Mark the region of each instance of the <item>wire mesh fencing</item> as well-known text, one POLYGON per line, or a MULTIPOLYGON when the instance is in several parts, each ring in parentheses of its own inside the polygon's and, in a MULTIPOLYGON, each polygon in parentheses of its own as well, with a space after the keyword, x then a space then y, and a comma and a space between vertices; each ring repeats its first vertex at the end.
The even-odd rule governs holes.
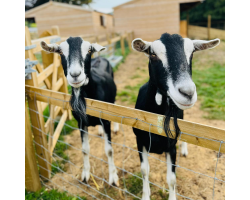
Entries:
MULTIPOLYGON (((114 162, 119 179, 120 186, 109 185, 109 174, 108 159, 104 151, 105 141, 104 137, 98 134, 98 128, 89 126, 88 131, 80 129, 68 122, 64 122, 62 131, 52 152, 38 141, 33 140, 35 148, 41 148, 43 152, 51 154, 51 160, 47 160, 36 152, 37 159, 41 159, 46 163, 47 167, 42 166, 38 163, 38 169, 48 171, 51 175, 50 179, 40 174, 41 181, 44 186, 49 189, 55 188, 68 193, 78 199, 118 199, 142 199, 142 182, 143 178, 141 174, 139 155, 141 152, 137 151, 136 139, 131 127, 124 124, 124 120, 128 117, 121 115, 114 115, 120 119, 120 131, 116 134, 112 133, 112 145, 114 153, 114 162), (90 161, 90 178, 87 184, 81 181, 81 175, 83 168, 83 152, 80 131, 87 133, 89 137, 90 151, 89 155, 90 161)), ((211 141, 218 143, 218 150, 216 151, 189 144, 189 153, 186 158, 181 156, 181 140, 184 135, 193 135, 189 133, 181 132, 177 145, 177 159, 175 165, 176 169, 177 183, 175 188, 178 199, 224 199, 225 175, 224 168, 225 160, 224 154, 221 154, 221 149, 225 142, 214 139, 194 136, 201 139, 211 141)), ((151 192, 151 199, 168 199, 168 187, 166 179, 167 166, 172 163, 167 163, 165 155, 152 154, 148 154, 150 168, 149 181, 151 192)), ((43 130, 39 122, 40 117, 43 117, 45 121, 50 120, 50 122, 56 125, 60 123, 58 119, 53 119, 38 112, 37 108, 33 109, 29 107, 29 112, 35 114, 38 126, 31 124, 32 129, 38 131, 40 135, 46 136, 47 140, 56 138, 43 130)), ((38 92, 30 91, 26 91, 34 94, 33 99, 36 106, 37 97, 41 96, 49 102, 54 97, 46 96, 38 92)), ((115 116, 102 110, 97 110, 101 121, 104 113, 113 116, 115 116)), ((163 127, 153 124, 149 124, 148 134, 144 137, 150 137, 152 133, 150 129, 154 126, 163 127)), ((143 123, 149 123, 137 118, 133 118, 143 123)), ((69 100, 63 100, 66 105, 69 100)), ((94 109, 87 106, 87 109, 94 109)))

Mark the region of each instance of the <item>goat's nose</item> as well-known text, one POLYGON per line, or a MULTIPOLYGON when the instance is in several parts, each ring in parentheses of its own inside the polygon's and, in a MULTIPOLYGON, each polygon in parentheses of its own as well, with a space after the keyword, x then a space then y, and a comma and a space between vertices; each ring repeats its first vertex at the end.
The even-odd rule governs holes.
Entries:
POLYGON ((190 99, 192 99, 193 95, 194 95, 195 91, 196 88, 194 83, 192 84, 187 86, 183 86, 179 88, 179 92, 184 96, 190 99))
POLYGON ((71 73, 70 71, 70 75, 74 78, 78 78, 76 77, 80 76, 81 72, 82 71, 78 72, 75 72, 71 73))

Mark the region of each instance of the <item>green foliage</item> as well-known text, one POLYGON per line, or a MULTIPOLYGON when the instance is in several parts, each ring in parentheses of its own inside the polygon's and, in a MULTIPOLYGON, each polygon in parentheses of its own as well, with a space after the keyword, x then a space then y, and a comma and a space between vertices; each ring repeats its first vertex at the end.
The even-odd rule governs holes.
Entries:
MULTIPOLYGON (((140 179, 132 175, 130 175, 124 179, 126 184, 127 190, 131 193, 137 196, 141 197, 142 195, 143 182, 142 179, 140 179)), ((138 172, 134 174, 142 178, 142 174, 139 172, 138 172)))
POLYGON ((198 94, 198 98, 201 98, 202 102, 201 105, 201 109, 208 112, 209 116, 203 116, 210 119, 220 119, 224 120, 225 118, 225 65, 217 64, 219 63, 214 63, 211 67, 203 69, 199 69, 195 67, 195 61, 193 64, 194 68, 192 77, 194 82, 196 85, 198 94))
MULTIPOLYGON (((88 4, 92 3, 92 0, 52 0, 55 2, 67 3, 70 4, 82 6, 80 5, 84 4, 88 4)), ((25 9, 28 10, 34 8, 43 4, 49 2, 49 0, 35 0, 37 1, 26 0, 26 2, 30 2, 31 6, 27 6, 26 4, 25 9)))
MULTIPOLYGON (((40 191, 36 192, 29 192, 25 190, 25 200, 78 200, 79 198, 70 195, 69 196, 67 192, 59 192, 59 191, 54 189, 46 191, 45 187, 44 189, 43 187, 40 191)), ((86 200, 88 199, 85 197, 80 197, 81 199, 86 200)))
MULTIPOLYGON (((207 0, 202 3, 196 6, 190 10, 188 11, 189 15, 189 22, 192 23, 198 22, 207 21, 207 16, 210 15, 211 15, 213 20, 225 20, 225 0, 207 0)), ((186 19, 187 12, 183 12, 182 14, 181 12, 181 19, 186 19)))
MULTIPOLYGON (((119 67, 120 64, 125 62, 126 57, 127 57, 130 52, 129 46, 127 45, 129 45, 127 40, 125 39, 124 41, 125 55, 124 55, 122 60, 121 63, 120 63, 113 68, 113 72, 117 71, 119 67)), ((114 55, 118 56, 122 56, 121 48, 120 43, 120 41, 117 41, 115 45, 115 50, 114 55)))
POLYGON ((165 192, 164 192, 161 190, 159 190, 158 193, 162 200, 168 200, 169 194, 165 192))
MULTIPOLYGON (((67 135, 71 133, 74 129, 72 128, 78 128, 78 123, 74 118, 71 120, 66 121, 61 134, 58 140, 61 140, 59 141, 57 142, 54 151, 54 153, 64 159, 61 159, 56 156, 55 157, 56 160, 53 160, 52 164, 55 166, 52 166, 52 172, 55 173, 60 172, 60 169, 59 171, 58 166, 61 170, 65 170, 65 166, 64 165, 67 160, 69 160, 68 156, 66 155, 64 151, 67 149, 67 145, 64 143, 60 142, 60 141, 64 141, 64 139, 63 135, 67 135), (72 127, 69 127, 70 125, 72 127), (69 126, 67 126, 68 124, 69 126)), ((47 106, 43 113, 44 116, 48 116, 46 117, 44 117, 45 123, 47 120, 50 115, 49 110, 49 106, 47 106)), ((55 130, 57 128, 58 122, 55 122, 54 127, 55 130)), ((47 138, 48 140, 48 135, 47 138)))

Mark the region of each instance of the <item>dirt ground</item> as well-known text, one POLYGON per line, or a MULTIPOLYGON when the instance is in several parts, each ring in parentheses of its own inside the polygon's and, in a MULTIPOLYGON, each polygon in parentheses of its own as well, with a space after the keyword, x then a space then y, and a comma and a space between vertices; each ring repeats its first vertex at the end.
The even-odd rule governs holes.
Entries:
MULTIPOLYGON (((189 171, 188 169, 201 173, 214 177, 215 169, 217 158, 217 153, 211 150, 188 144, 188 157, 178 157, 179 166, 186 168, 177 168, 177 188, 178 193, 192 199, 197 199, 208 200, 212 199, 214 179, 189 171)), ((101 195, 90 187, 97 189, 99 185, 99 191, 105 193, 105 190, 114 199, 123 199, 117 189, 106 184, 101 180, 91 177, 89 183, 91 187, 84 186, 79 182, 81 175, 81 169, 83 165, 82 153, 80 152, 81 146, 80 133, 76 130, 69 135, 65 136, 65 141, 71 145, 78 149, 78 150, 69 147, 67 151, 71 162, 78 167, 68 164, 66 166, 68 175, 64 173, 59 173, 52 178, 52 182, 63 187, 71 193, 87 197, 88 200, 93 198, 85 194, 84 190, 91 194, 94 194, 99 199, 106 199, 101 195), (69 184, 64 182, 60 177, 63 177, 74 185, 69 184)), ((122 129, 120 124, 120 131, 116 134, 112 133, 112 140, 113 144, 115 165, 126 170, 131 173, 136 173, 140 172, 140 165, 138 153, 133 151, 127 147, 123 147, 116 144, 124 144, 130 148, 137 149, 135 136, 131 128, 123 124, 122 129)), ((117 85, 118 91, 123 90, 126 85, 134 86, 144 79, 148 76, 147 67, 147 58, 144 54, 133 52, 126 58, 126 62, 121 64, 118 71, 115 74, 115 81, 117 85), (140 74, 140 78, 132 79, 135 74, 140 74)), ((149 157, 150 169, 150 181, 164 188, 168 188, 166 181, 166 172, 167 168, 165 163, 159 161, 158 159, 165 161, 165 155, 160 155, 152 154, 156 159, 149 157)), ((200 102, 198 101, 194 107, 184 112, 184 119, 224 129, 225 127, 225 122, 220 120, 209 120, 202 117, 207 114, 200 110, 200 102)), ((98 127, 92 127, 88 129, 90 134, 89 140, 90 144, 90 154, 103 160, 108 161, 104 152, 104 144, 103 140, 97 137, 98 131, 98 127)), ((90 157, 91 173, 97 176, 108 180, 108 165, 93 157, 90 157)), ((225 181, 225 155, 221 155, 218 162, 217 171, 217 178, 225 181)), ((215 200, 220 200, 225 199, 225 184, 217 181, 215 183, 215 200)), ((159 187, 151 186, 151 199, 166 199, 159 195, 159 187)), ((124 188, 122 171, 118 169, 120 188, 124 188)), ((134 106, 117 99, 116 103, 122 105, 134 107, 134 106)), ((124 173, 125 179, 129 177, 129 173, 124 173)), ((178 200, 186 198, 177 196, 178 200)), ((127 195, 127 199, 133 199, 132 197, 127 195)), ((177 150, 179 156, 179 147, 177 150)), ((54 185, 55 189, 59 187, 54 185)), ((54 184, 50 183, 51 187, 54 184)))

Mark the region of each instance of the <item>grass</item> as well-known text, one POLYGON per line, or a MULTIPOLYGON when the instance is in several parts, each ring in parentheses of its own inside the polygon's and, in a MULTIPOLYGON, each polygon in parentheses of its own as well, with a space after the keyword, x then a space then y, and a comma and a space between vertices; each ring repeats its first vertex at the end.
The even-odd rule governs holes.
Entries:
POLYGON ((225 65, 220 64, 215 62, 208 68, 199 69, 195 67, 195 63, 194 61, 193 66, 194 66, 192 78, 197 88, 198 98, 200 98, 201 102, 201 109, 207 112, 209 114, 203 117, 211 119, 216 119, 225 120, 225 65))
MULTIPOLYGON (((127 45, 129 45, 127 40, 125 38, 124 43, 125 51, 125 55, 123 57, 122 61, 113 68, 113 72, 117 71, 119 67, 120 64, 125 62, 126 57, 127 57, 130 52, 129 46, 127 45)), ((114 55, 118 56, 122 56, 121 48, 120 43, 120 41, 117 41, 115 45, 115 50, 114 55)))
POLYGON ((142 178, 142 176, 141 172, 138 172, 134 174, 136 175, 136 176, 131 175, 129 175, 129 176, 125 178, 126 187, 129 192, 139 197, 142 197, 142 193, 143 183, 142 179, 135 177, 138 176, 142 178))
POLYGON ((124 90, 121 91, 117 93, 117 98, 122 99, 120 100, 124 102, 126 101, 131 104, 135 104, 137 99, 139 90, 142 85, 146 83, 149 79, 148 76, 146 79, 142 81, 138 84, 134 86, 130 86, 130 85, 125 86, 124 90))
MULTIPOLYGON (((45 190, 47 189, 43 188, 40 191, 36 192, 29 192, 25 190, 25 200, 78 200, 78 198, 70 195, 66 192, 59 192, 59 191, 54 189, 50 190, 45 190)), ((85 197, 80 197, 81 199, 86 200, 88 199, 85 197)))

